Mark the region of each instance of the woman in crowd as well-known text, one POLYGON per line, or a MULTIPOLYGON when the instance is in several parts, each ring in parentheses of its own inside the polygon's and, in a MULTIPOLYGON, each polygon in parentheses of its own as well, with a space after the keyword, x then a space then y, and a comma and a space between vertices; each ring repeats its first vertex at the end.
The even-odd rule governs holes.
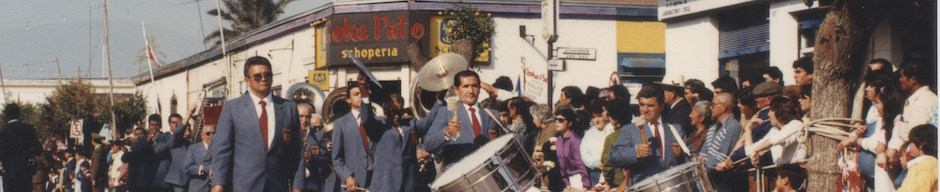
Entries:
POLYGON ((525 150, 528 154, 533 154, 535 143, 534 139, 538 135, 535 130, 536 128, 533 118, 529 110, 529 104, 521 97, 515 97, 507 101, 507 106, 510 119, 510 124, 506 127, 511 131, 522 134, 523 138, 522 142, 523 142, 525 150))
POLYGON ((857 127, 855 134, 851 134, 840 143, 839 147, 844 148, 850 146, 857 146, 861 148, 858 159, 859 170, 861 175, 866 181, 866 187, 878 191, 884 191, 888 192, 895 191, 891 178, 884 168, 887 159, 884 153, 886 148, 887 140, 891 135, 895 122, 900 120, 900 114, 903 109, 903 97, 898 89, 893 86, 894 84, 890 72, 880 71, 874 71, 866 76, 866 80, 865 97, 871 101, 872 105, 869 110, 866 120, 866 126, 857 127))
POLYGON ((737 95, 738 101, 738 110, 741 114, 736 114, 736 118, 741 122, 741 125, 747 125, 749 120, 757 117, 757 113, 758 111, 757 107, 757 103, 751 92, 752 89, 750 87, 744 88, 738 91, 737 95))
POLYGON ((590 176, 591 186, 596 186, 599 182, 603 181, 601 174, 602 167, 600 161, 602 156, 604 141, 607 135, 605 132, 609 124, 607 119, 603 113, 603 106, 606 105, 606 99, 594 99, 588 107, 588 111, 592 116, 591 121, 593 125, 585 131, 583 139, 580 147, 581 157, 585 165, 590 176))
POLYGON ((562 178, 566 186, 576 189, 580 189, 584 187, 590 187, 590 177, 581 158, 580 150, 581 142, 584 132, 583 123, 579 122, 575 111, 567 109, 564 109, 555 111, 555 127, 558 132, 558 136, 556 136, 555 147, 561 172, 562 178))
POLYGON ((708 132, 707 130, 714 124, 715 120, 712 119, 712 113, 710 109, 712 104, 711 102, 707 101, 697 101, 693 107, 693 109, 690 114, 690 117, 692 121, 692 125, 694 129, 693 132, 688 134, 688 145, 691 151, 692 156, 695 161, 702 158, 700 153, 708 132))
POLYGON ((533 117, 535 124, 539 131, 536 141, 535 150, 533 157, 535 167, 541 171, 541 186, 548 189, 550 191, 564 191, 565 185, 561 178, 560 168, 556 165, 558 161, 556 151, 551 149, 555 146, 550 140, 554 137, 557 132, 553 124, 554 119, 551 110, 547 104, 539 104, 530 107, 530 111, 533 117))
POLYGON ((773 127, 764 138, 755 142, 751 136, 750 132, 752 127, 762 123, 756 120, 752 120, 745 129, 744 140, 745 138, 745 152, 751 159, 754 165, 760 165, 759 161, 760 152, 775 146, 780 146, 783 150, 771 150, 774 163, 780 165, 794 163, 805 158, 805 146, 799 143, 797 140, 803 127, 803 124, 800 119, 799 109, 794 102, 786 98, 778 97, 771 100, 770 109, 770 120, 773 127))

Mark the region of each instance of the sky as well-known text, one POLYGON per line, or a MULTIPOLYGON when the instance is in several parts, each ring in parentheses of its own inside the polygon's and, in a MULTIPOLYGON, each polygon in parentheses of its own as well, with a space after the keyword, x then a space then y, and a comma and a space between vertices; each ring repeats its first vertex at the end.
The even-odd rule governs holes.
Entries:
MULTIPOLYGON (((26 78, 57 78, 59 73, 56 69, 56 57, 59 62, 59 70, 63 78, 76 77, 81 69, 81 76, 95 78, 108 77, 102 70, 103 20, 103 11, 104 0, 5 0, 0 2, 0 65, 0 71, 5 79, 26 78)), ((205 34, 218 29, 218 22, 216 17, 206 14, 210 10, 216 8, 216 0, 108 0, 109 41, 112 75, 116 78, 132 77, 146 71, 146 63, 135 62, 137 53, 145 45, 140 21, 145 21, 147 36, 154 36, 155 50, 164 54, 162 58, 158 55, 163 65, 174 62, 204 50, 211 44, 204 44, 202 40, 205 34)), ((286 18, 316 8, 329 2, 331 0, 298 0, 289 4, 279 19, 286 18)))

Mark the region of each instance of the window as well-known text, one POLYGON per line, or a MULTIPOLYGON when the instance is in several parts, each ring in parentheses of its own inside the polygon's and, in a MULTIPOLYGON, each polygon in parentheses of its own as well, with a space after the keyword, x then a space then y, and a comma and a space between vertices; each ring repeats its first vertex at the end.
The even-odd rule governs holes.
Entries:
POLYGON ((661 81, 665 73, 665 53, 618 53, 618 71, 621 76, 621 83, 639 83, 657 81, 661 81))

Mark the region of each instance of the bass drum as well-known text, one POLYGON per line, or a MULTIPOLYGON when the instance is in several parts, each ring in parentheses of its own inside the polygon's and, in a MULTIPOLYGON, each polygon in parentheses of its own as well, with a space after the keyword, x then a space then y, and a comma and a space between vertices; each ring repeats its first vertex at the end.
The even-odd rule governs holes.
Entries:
POLYGON ((629 187, 629 191, 642 192, 661 192, 665 191, 674 192, 711 192, 715 190, 708 175, 708 170, 705 166, 704 161, 699 162, 690 162, 671 168, 667 170, 651 176, 629 187))
POLYGON ((479 192, 527 191, 535 184, 539 172, 533 166, 530 157, 524 150, 516 134, 506 134, 488 142, 488 143, 449 167, 445 172, 431 184, 431 189, 435 191, 452 192, 460 192, 464 191, 479 192))

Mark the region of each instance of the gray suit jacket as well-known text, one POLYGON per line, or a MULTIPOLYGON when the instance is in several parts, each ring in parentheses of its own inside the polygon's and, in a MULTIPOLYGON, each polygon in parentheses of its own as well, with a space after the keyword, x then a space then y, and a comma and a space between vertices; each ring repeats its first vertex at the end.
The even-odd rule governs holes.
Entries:
POLYGON ((195 192, 208 192, 211 188, 211 184, 208 175, 211 169, 211 156, 201 141, 200 143, 196 143, 190 146, 187 151, 184 163, 185 172, 188 176, 188 183, 189 181, 188 191, 195 192), (201 173, 199 169, 201 165, 204 169, 201 173))
MULTIPOLYGON (((652 153, 649 157, 637 158, 636 146, 642 143, 642 138, 638 127, 634 124, 623 125, 621 131, 621 135, 611 150, 609 158, 614 167, 631 169, 631 176, 630 185, 634 184, 648 177, 656 174, 675 166, 686 162, 689 157, 680 150, 677 154, 672 146, 678 147, 678 142, 681 142, 674 137, 668 126, 662 126, 666 129, 663 136, 666 141, 666 146, 663 150, 664 157, 658 153, 659 146, 654 144, 650 146, 652 153)), ((650 126, 644 126, 645 131, 648 143, 654 137, 654 133, 650 126)), ((680 136, 684 135, 681 127, 677 124, 671 124, 675 127, 680 136)))
POLYGON ((173 133, 160 133, 154 140, 154 151, 158 160, 153 185, 163 188, 171 188, 171 183, 181 186, 185 184, 185 180, 180 181, 180 174, 182 174, 182 170, 181 166, 172 166, 172 161, 182 161, 185 156, 186 147, 189 143, 183 137, 185 129, 185 125, 181 123, 173 133))
MULTIPOLYGON (((458 161, 471 153, 481 146, 486 144, 489 140, 488 132, 492 130, 496 131, 498 136, 504 133, 497 123, 498 119, 492 119, 482 110, 478 112, 480 114, 478 118, 480 122, 481 134, 479 137, 475 137, 475 132, 473 128, 471 119, 466 108, 461 103, 460 108, 457 112, 458 118, 461 122, 461 127, 460 136, 455 140, 445 140, 445 130, 449 122, 454 116, 453 112, 449 111, 444 107, 439 108, 423 143, 425 150, 440 157, 444 158, 444 164, 448 166, 458 161)), ((495 116, 499 112, 492 109, 483 109, 491 111, 495 116)))
POLYGON ((293 189, 302 189, 304 176, 301 133, 299 126, 299 120, 295 103, 276 96, 271 96, 274 106, 275 126, 268 129, 274 129, 274 135, 271 147, 267 149, 261 134, 258 113, 250 96, 246 94, 238 98, 225 102, 219 120, 216 132, 212 137, 210 145, 212 160, 213 173, 212 186, 223 185, 235 192, 246 191, 289 191, 288 185, 293 189), (291 134, 286 136, 288 129, 291 134))
POLYGON ((418 147, 418 139, 424 136, 427 132, 430 125, 437 113, 437 109, 441 105, 436 102, 434 106, 430 111, 427 118, 419 120, 414 118, 401 120, 399 127, 402 131, 401 134, 393 128, 386 131, 376 147, 376 162, 383 162, 377 164, 373 177, 371 191, 421 191, 422 185, 427 185, 427 183, 418 183, 418 166, 416 154, 418 147))
MULTIPOLYGON (((343 190, 338 184, 344 185, 347 177, 352 176, 357 182, 359 187, 368 188, 372 191, 383 191, 381 190, 373 189, 366 185, 369 179, 367 167, 370 153, 366 151, 361 133, 355 116, 350 112, 335 121, 332 136, 332 141, 333 145, 331 153, 333 166, 339 177, 332 175, 328 178, 325 191, 339 191, 343 190), (340 182, 329 182, 338 180, 340 182)), ((376 144, 379 142, 382 136, 391 127, 386 124, 384 117, 375 117, 372 111, 371 104, 363 102, 360 106, 360 112, 361 124, 366 133, 368 140, 369 150, 373 153, 377 150, 376 144)), ((373 159, 373 171, 380 162, 376 154, 371 154, 373 159)))
POLYGON ((165 182, 171 184, 178 186, 185 186, 185 185, 189 179, 189 175, 185 173, 184 169, 185 167, 185 158, 188 151, 188 147, 190 144, 190 142, 184 138, 184 132, 187 127, 184 123, 180 123, 176 128, 176 132, 172 134, 170 154, 172 158, 169 168, 166 172, 165 182))

